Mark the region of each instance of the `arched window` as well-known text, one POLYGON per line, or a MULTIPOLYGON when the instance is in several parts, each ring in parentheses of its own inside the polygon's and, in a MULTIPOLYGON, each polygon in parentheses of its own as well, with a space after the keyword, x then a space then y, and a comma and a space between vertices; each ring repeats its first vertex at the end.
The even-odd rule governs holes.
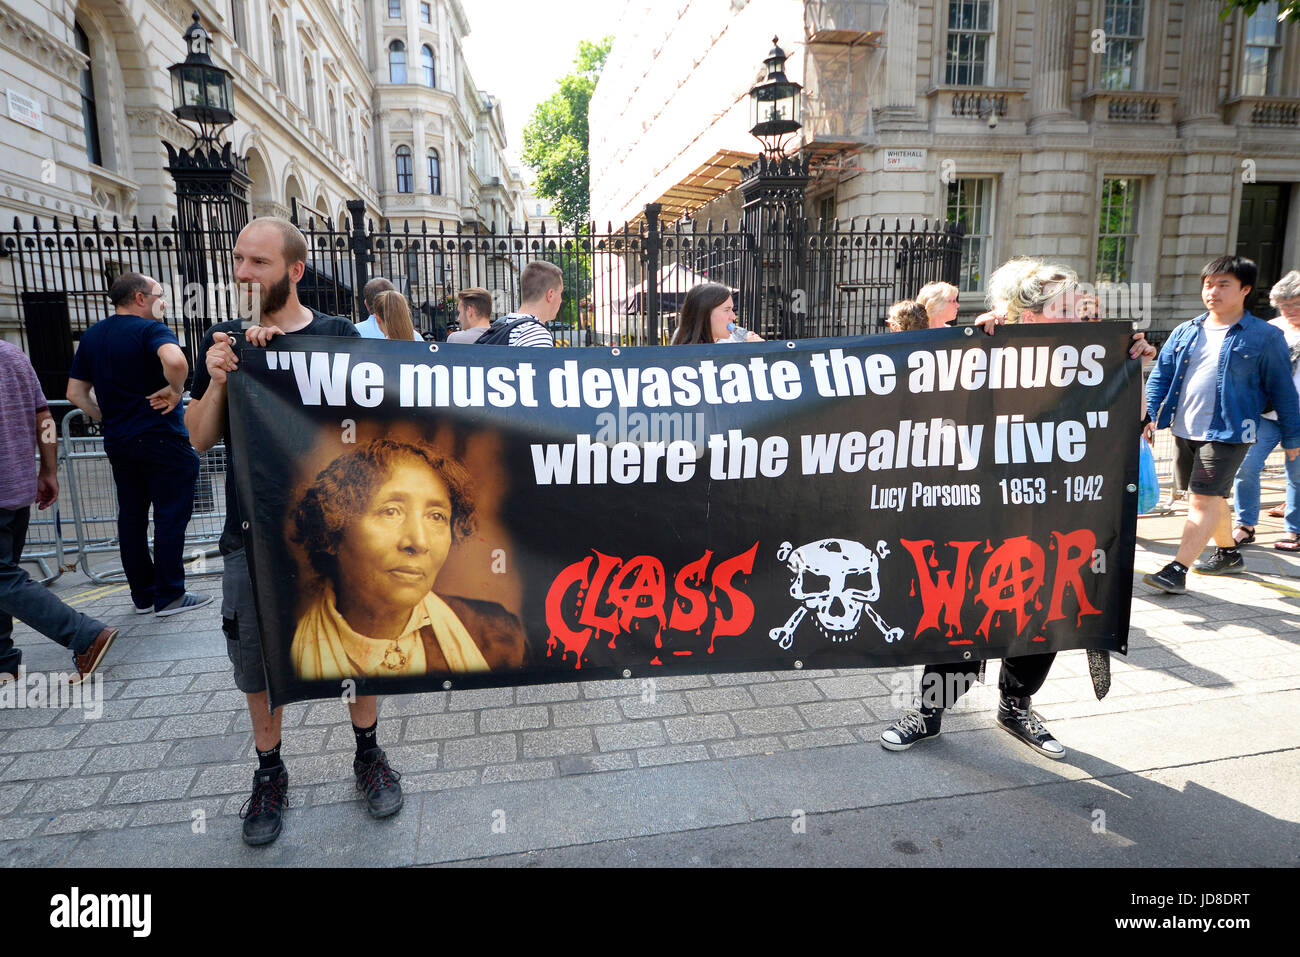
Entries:
POLYGON ((304 93, 305 105, 309 121, 312 126, 317 126, 316 102, 314 81, 309 60, 304 59, 303 63, 304 77, 304 93))
POLYGON ((337 148, 339 146, 338 137, 338 127, 336 103, 333 91, 327 92, 327 104, 328 130, 330 143, 337 148))
POLYGON ((412 154, 409 147, 402 145, 397 148, 395 156, 396 162, 396 171, 397 193, 409 193, 413 191, 412 154))
POLYGON ((406 56, 404 44, 399 40, 394 40, 389 46, 390 83, 407 83, 406 72, 406 56))
POLYGON ((436 71, 434 53, 429 45, 423 45, 421 51, 423 80, 425 86, 432 88, 436 88, 436 71))
MULTIPOLYGON (((102 166, 102 155, 91 63, 87 62, 80 75, 80 86, 83 126, 88 160, 92 164, 102 166)), ((89 39, 81 26, 74 21, 76 48, 90 59, 91 53, 89 39)))
POLYGON ((427 171, 431 194, 436 195, 441 195, 440 171, 439 155, 436 149, 430 148, 427 152, 427 171))
POLYGON ((272 16, 271 31, 273 55, 274 77, 277 86, 283 93, 285 90, 285 44, 278 19, 272 16))

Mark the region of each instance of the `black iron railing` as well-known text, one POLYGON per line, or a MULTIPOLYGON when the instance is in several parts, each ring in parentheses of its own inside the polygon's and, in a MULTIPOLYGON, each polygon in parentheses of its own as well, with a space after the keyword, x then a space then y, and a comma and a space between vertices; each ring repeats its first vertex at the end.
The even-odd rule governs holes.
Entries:
MULTIPOLYGON (((961 230, 952 224, 878 219, 820 222, 790 218, 764 225, 762 243, 754 244, 737 224, 704 222, 660 227, 654 207, 638 225, 600 229, 593 224, 559 230, 454 228, 313 220, 300 224, 310 252, 298 295, 307 306, 358 321, 366 317, 360 291, 367 277, 386 276, 409 298, 417 328, 428 338, 443 338, 456 319, 456 292, 472 285, 490 290, 498 316, 518 307, 518 275, 527 261, 546 258, 565 272, 565 298, 555 324, 558 340, 571 345, 637 345, 670 340, 685 293, 698 282, 719 282, 737 291, 737 307, 750 300, 739 294, 748 274, 765 276, 759 315, 740 315, 740 323, 766 337, 852 336, 884 331, 887 308, 933 279, 956 283, 961 251, 961 230), (765 270, 746 273, 746 257, 764 256, 765 270)), ((108 313, 107 288, 124 271, 146 272, 163 284, 171 306, 167 317, 190 357, 208 325, 238 316, 229 243, 211 243, 202 251, 209 261, 197 265, 175 222, 124 225, 115 218, 111 223, 81 220, 20 223, 0 233, 0 317, 16 320, 49 395, 63 395, 74 343, 88 326, 108 313)))

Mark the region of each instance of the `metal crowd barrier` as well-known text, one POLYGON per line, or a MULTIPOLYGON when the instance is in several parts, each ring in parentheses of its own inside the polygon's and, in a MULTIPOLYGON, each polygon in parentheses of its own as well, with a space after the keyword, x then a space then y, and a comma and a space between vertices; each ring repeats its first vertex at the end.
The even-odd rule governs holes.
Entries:
MULTIPOLYGON (((51 584, 59 578, 65 569, 66 558, 61 506, 66 504, 66 472, 63 442, 58 447, 58 477, 60 490, 59 497, 50 508, 43 510, 32 507, 22 558, 22 564, 32 563, 38 567, 41 577, 35 579, 44 584, 51 584)), ((56 424, 73 407, 68 400, 54 400, 47 402, 56 424)))
MULTIPOLYGON (((120 562, 117 522, 117 494, 111 467, 104 449, 101 426, 79 409, 70 412, 63 418, 61 456, 64 462, 75 535, 75 548, 69 561, 79 565, 88 578, 97 584, 114 584, 126 581, 120 562), (113 556, 107 560, 96 560, 96 556, 113 556)), ((200 471, 196 485, 194 512, 186 531, 185 550, 191 562, 186 576, 218 574, 220 569, 208 567, 207 558, 215 556, 225 516, 226 457, 224 443, 200 455, 200 471)), ((150 540, 153 533, 150 521, 150 540)))

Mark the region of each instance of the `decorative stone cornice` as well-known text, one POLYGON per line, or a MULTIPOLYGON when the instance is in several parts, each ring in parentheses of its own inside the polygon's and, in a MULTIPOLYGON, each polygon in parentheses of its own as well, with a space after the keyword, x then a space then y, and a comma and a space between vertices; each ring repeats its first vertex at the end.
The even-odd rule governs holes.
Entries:
POLYGON ((127 114, 128 121, 132 134, 140 134, 163 139, 182 146, 188 145, 194 138, 194 133, 177 119, 174 115, 160 107, 130 110, 127 114))
POLYGON ((0 5, 0 46, 8 48, 46 68, 55 75, 75 79, 88 59, 73 47, 55 38, 48 32, 4 5, 0 5))

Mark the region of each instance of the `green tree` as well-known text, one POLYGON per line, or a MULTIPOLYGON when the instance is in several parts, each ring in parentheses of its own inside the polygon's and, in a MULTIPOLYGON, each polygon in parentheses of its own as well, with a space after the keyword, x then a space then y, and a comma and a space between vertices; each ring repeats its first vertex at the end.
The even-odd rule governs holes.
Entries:
MULTIPOLYGON (((1220 20, 1227 20, 1236 9, 1241 9, 1247 17, 1252 16, 1265 0, 1225 0, 1220 13, 1220 20)), ((1279 4, 1279 18, 1300 24, 1300 0, 1286 0, 1279 4)))
POLYGON ((560 221, 567 224, 585 223, 590 215, 588 129, 588 110, 591 96, 610 50, 613 38, 608 36, 597 42, 581 41, 574 62, 574 71, 559 80, 558 90, 536 108, 523 133, 523 159, 536 173, 537 194, 550 200, 560 221))

